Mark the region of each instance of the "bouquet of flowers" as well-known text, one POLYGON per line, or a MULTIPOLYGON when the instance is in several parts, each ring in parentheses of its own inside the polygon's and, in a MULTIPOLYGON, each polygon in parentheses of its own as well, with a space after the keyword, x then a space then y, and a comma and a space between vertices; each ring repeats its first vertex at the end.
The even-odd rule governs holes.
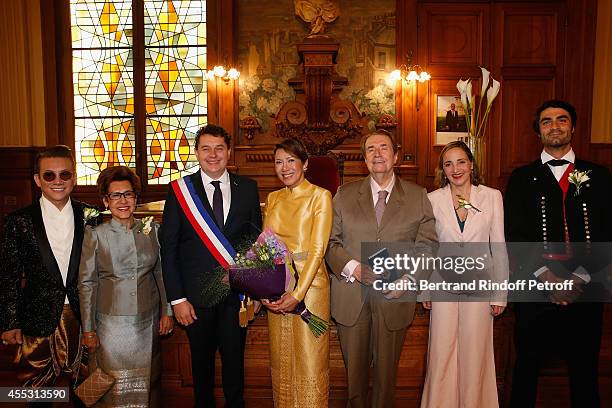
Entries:
MULTIPOLYGON (((283 294, 294 287, 297 281, 297 276, 290 252, 285 245, 270 229, 266 229, 259 236, 254 244, 247 250, 236 255, 235 260, 235 265, 231 265, 229 269, 229 281, 232 289, 245 294, 254 299, 267 299, 271 301, 280 299, 283 294)), ((328 322, 310 312, 302 300, 291 313, 301 316, 302 320, 306 323, 313 334, 318 337, 328 329, 328 322)))

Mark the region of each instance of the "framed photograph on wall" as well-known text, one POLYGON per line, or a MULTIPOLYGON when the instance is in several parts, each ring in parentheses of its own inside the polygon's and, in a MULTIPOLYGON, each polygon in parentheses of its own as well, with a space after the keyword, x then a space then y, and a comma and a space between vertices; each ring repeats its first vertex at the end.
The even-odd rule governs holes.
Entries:
POLYGON ((460 140, 468 136, 466 118, 461 101, 460 97, 455 95, 437 95, 435 111, 435 127, 436 131, 435 140, 435 145, 445 145, 451 141, 460 140))

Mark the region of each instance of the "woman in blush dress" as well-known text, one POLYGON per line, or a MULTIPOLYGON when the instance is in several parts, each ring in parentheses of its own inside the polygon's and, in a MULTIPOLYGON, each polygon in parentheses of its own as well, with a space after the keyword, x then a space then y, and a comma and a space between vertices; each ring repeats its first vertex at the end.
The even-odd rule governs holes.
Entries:
MULTIPOLYGON (((502 313, 506 305, 505 293, 493 292, 489 301, 483 301, 481 297, 470 299, 470 293, 443 293, 444 301, 424 301, 423 306, 431 311, 426 379, 420 408, 498 407, 498 402, 493 347, 493 319, 502 313)), ((437 172, 440 182, 440 188, 428 194, 436 220, 436 229, 441 247, 450 243, 479 243, 486 246, 492 261, 487 273, 495 281, 506 279, 508 272, 508 259, 504 244, 504 220, 502 195, 499 191, 480 184, 479 169, 468 146, 459 140, 446 145, 440 155, 437 172)))
POLYGON ((272 380, 275 407, 327 407, 329 387, 329 331, 316 338, 299 315, 290 313, 302 299, 310 311, 324 320, 330 321, 330 286, 328 273, 323 259, 331 231, 333 214, 331 192, 310 183, 305 179, 304 173, 308 164, 308 157, 304 146, 296 139, 288 139, 275 146, 275 172, 286 188, 268 194, 264 228, 270 228, 287 246, 292 253, 299 279, 294 290, 286 293, 276 302, 262 301, 272 313, 268 313, 272 380))
POLYGON ((112 220, 94 228, 87 227, 85 231, 79 274, 79 290, 83 335, 83 342, 104 372, 115 378, 115 383, 99 402, 100 406, 121 406, 140 407, 159 406, 159 393, 161 377, 160 336, 170 333, 173 328, 171 307, 167 304, 162 276, 160 253, 157 235, 159 224, 150 220, 136 220, 133 215, 140 187, 140 178, 130 169, 122 165, 103 170, 97 180, 98 189, 104 203, 111 212, 112 220))

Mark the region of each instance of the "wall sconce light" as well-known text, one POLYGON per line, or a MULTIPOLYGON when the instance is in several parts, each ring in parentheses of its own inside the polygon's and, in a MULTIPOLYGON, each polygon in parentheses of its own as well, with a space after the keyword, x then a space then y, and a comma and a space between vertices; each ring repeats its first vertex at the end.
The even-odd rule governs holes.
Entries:
POLYGON ((405 81, 409 84, 415 84, 417 81, 422 83, 430 79, 431 79, 431 75, 420 67, 418 64, 412 65, 412 52, 410 52, 406 55, 407 59, 408 65, 403 64, 397 69, 393 71, 389 74, 389 80, 395 82, 403 79, 405 81))
POLYGON ((212 70, 208 70, 206 73, 207 79, 212 80, 218 78, 223 80, 225 84, 228 84, 230 80, 238 80, 240 73, 236 68, 231 68, 227 69, 222 65, 218 66, 214 66, 212 70))
POLYGON ((417 81, 422 83, 432 78, 431 77, 430 74, 425 71, 418 65, 401 65, 400 68, 393 71, 389 74, 389 79, 392 81, 398 81, 403 79, 408 83, 413 84, 417 81))

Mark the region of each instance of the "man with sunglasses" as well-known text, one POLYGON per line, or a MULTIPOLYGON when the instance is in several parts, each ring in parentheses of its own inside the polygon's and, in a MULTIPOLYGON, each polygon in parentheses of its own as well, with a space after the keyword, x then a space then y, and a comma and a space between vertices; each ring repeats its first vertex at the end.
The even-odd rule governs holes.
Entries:
POLYGON ((85 223, 84 204, 70 199, 70 195, 76 183, 75 162, 70 149, 66 146, 59 145, 42 150, 37 157, 34 178, 35 183, 41 189, 42 197, 30 205, 8 215, 6 219, 0 256, 0 332, 3 346, 17 345, 18 377, 23 386, 38 387, 57 385, 65 386, 75 374, 80 361, 80 344, 79 299, 77 291, 78 270, 85 223))

